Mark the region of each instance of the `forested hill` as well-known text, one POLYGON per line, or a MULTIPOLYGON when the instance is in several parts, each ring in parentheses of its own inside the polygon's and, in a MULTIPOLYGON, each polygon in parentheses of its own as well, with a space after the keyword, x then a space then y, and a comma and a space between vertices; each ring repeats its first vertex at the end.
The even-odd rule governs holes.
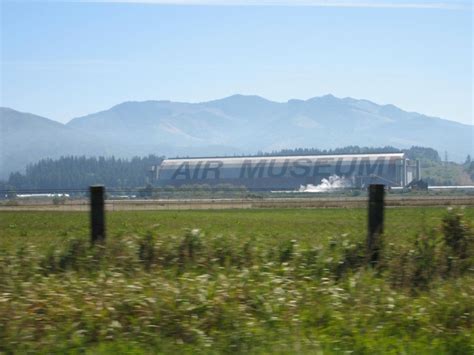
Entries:
POLYGON ((448 152, 450 160, 462 162, 468 154, 474 154, 472 142, 474 126, 406 111, 391 105, 380 105, 369 101, 349 98, 338 98, 330 95, 304 100, 290 100, 286 102, 275 102, 256 96, 234 95, 227 98, 199 103, 190 103, 163 101, 125 102, 104 111, 73 119, 68 124, 62 124, 46 118, 6 108, 0 108, 0 179, 6 179, 11 172, 19 171, 23 173, 26 166, 46 158, 58 159, 62 156, 112 156, 124 158, 159 153, 167 156, 184 155, 205 156, 212 155, 251 154, 258 151, 268 152, 295 147, 309 147, 316 145, 320 148, 333 149, 347 145, 360 145, 377 146, 390 145, 406 149, 414 145, 431 147, 442 153, 448 152))
MULTIPOLYGON (((143 187, 148 183, 152 182, 150 168, 160 164, 163 158, 153 155, 141 158, 123 159, 112 158, 63 157, 56 160, 44 159, 27 167, 25 174, 17 173, 11 174, 8 181, 0 184, 0 189, 7 190, 13 189, 18 191, 27 189, 48 190, 84 189, 93 184, 103 184, 110 188, 130 188, 143 187)), ((474 163, 469 156, 464 164, 459 164, 442 161, 437 151, 430 148, 418 147, 402 150, 389 146, 377 148, 369 147, 349 146, 347 147, 328 150, 323 150, 315 148, 303 149, 287 149, 268 153, 260 152, 255 155, 271 155, 348 154, 374 153, 405 152, 410 159, 417 159, 421 161, 423 179, 431 185, 468 185, 473 183, 474 177, 474 163)))
POLYGON ((459 162, 472 152, 473 126, 403 110, 393 105, 381 105, 370 101, 351 98, 340 98, 330 95, 303 100, 292 99, 286 102, 277 102, 253 95, 235 95, 225 98, 206 102, 194 103, 163 101, 125 102, 106 110, 70 120, 67 126, 85 133, 100 132, 101 139, 126 145, 130 152, 139 144, 155 149, 148 151, 169 155, 194 153, 201 155, 234 153, 247 154, 258 151, 268 151, 298 147, 310 147, 315 144, 322 148, 335 148, 350 144, 375 146, 390 145, 405 148, 415 145, 431 147, 441 152, 448 151, 452 160, 459 162))

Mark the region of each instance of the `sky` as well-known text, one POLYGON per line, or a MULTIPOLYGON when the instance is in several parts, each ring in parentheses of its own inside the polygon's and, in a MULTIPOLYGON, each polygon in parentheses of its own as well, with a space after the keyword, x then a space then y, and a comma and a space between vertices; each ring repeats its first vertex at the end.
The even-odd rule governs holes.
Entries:
POLYGON ((293 98, 306 99, 331 93, 336 96, 366 99, 382 104, 394 104, 404 109, 473 125, 472 18, 472 1, 372 0, 169 0, 71 1, 1 0, 1 38, 0 105, 66 122, 72 118, 107 109, 124 101, 165 100, 200 102, 238 94, 252 94, 283 102, 293 98))

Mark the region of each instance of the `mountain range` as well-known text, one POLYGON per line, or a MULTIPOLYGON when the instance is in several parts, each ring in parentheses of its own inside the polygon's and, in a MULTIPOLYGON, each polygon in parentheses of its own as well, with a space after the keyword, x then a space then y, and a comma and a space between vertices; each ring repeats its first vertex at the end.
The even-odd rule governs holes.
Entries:
POLYGON ((199 103, 191 103, 164 101, 123 102, 107 110, 75 118, 64 124, 36 115, 16 111, 10 108, 0 108, 0 178, 5 178, 11 172, 24 170, 26 165, 47 157, 55 158, 66 155, 106 156, 111 155, 123 157, 151 154, 171 156, 194 156, 243 154, 292 148, 310 147, 327 149, 350 145, 371 146, 391 146, 406 148, 415 145, 435 148, 441 153, 447 152, 450 160, 461 161, 469 154, 474 154, 474 126, 403 110, 393 105, 379 105, 370 101, 350 98, 340 98, 330 95, 303 100, 290 100, 286 102, 274 102, 258 96, 234 95, 223 99, 199 103))

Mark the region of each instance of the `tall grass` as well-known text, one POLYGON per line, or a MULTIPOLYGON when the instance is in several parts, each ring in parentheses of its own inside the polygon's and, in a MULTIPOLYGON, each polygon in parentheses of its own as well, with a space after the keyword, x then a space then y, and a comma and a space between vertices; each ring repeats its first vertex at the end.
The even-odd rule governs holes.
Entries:
POLYGON ((40 248, 32 242, 18 248, 0 251, 0 352, 48 352, 222 353, 226 352, 279 353, 351 352, 358 353, 472 353, 474 349, 474 244, 472 227, 459 209, 447 212, 440 224, 432 226, 403 244, 384 243, 380 262, 375 269, 365 266, 365 241, 363 236, 343 234, 302 244, 291 236, 270 241, 267 236, 248 234, 207 234, 195 228, 180 235, 163 235, 152 230, 109 238, 105 245, 92 246, 83 238, 68 237, 64 243, 40 248))

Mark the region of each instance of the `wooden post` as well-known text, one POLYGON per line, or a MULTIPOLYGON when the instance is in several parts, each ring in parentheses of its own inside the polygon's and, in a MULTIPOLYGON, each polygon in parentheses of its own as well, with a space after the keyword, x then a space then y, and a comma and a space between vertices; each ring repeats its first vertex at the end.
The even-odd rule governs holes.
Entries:
POLYGON ((91 243, 94 244, 97 242, 103 242, 105 239, 105 208, 104 203, 105 187, 101 185, 90 186, 90 209, 91 213, 90 217, 91 223, 91 243))
POLYGON ((381 243, 381 238, 384 228, 384 185, 380 184, 374 184, 369 186, 368 220, 367 254, 368 263, 374 267, 377 263, 379 258, 379 254, 381 243))

